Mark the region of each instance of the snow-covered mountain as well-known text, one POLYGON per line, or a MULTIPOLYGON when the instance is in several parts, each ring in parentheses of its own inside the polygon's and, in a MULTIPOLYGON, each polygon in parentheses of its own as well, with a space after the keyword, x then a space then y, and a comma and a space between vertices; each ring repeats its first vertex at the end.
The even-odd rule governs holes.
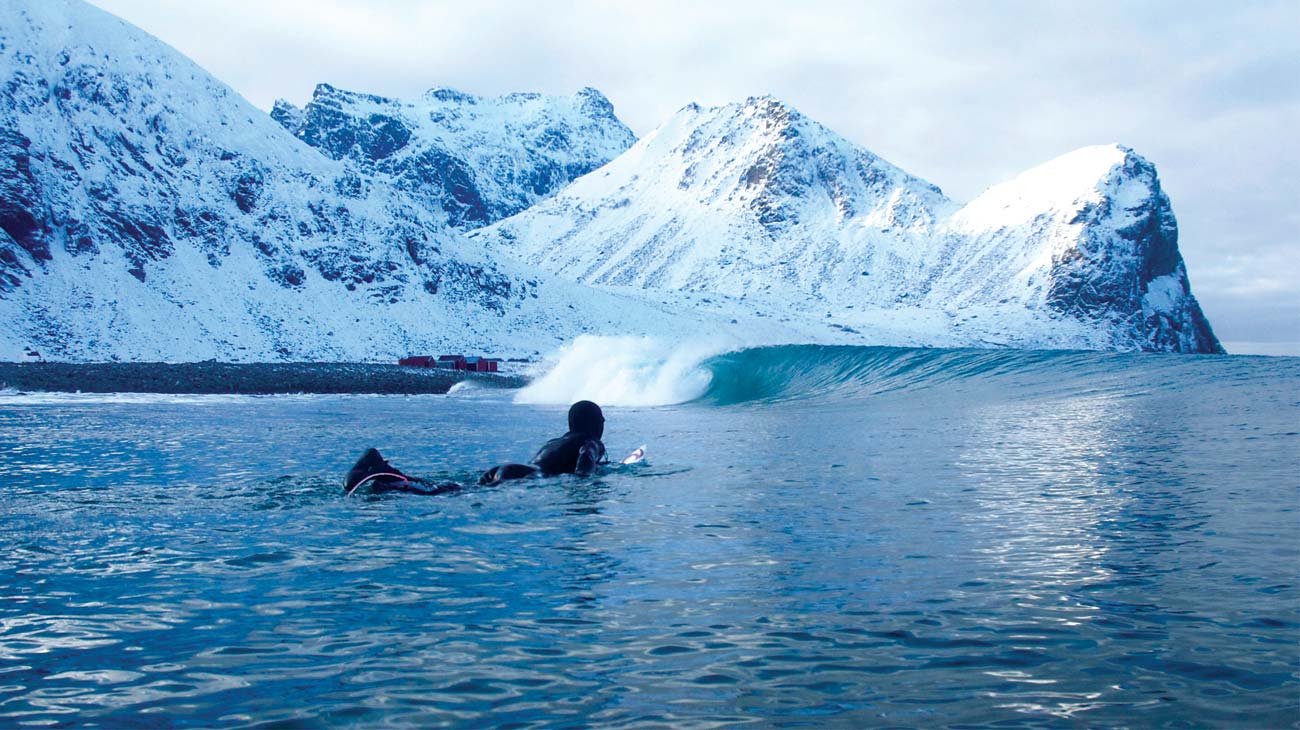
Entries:
POLYGON ((769 97, 708 109, 689 105, 614 161, 522 213, 470 234, 492 251, 509 251, 528 263, 587 284, 724 296, 737 308, 789 319, 817 320, 876 344, 986 345, 1215 352, 1222 351, 1191 292, 1178 250, 1175 219, 1150 162, 1117 144, 1079 150, 992 189, 964 207, 949 200, 935 186, 910 175, 769 97), (897 334, 877 340, 891 326, 897 334))
POLYGON ((57 359, 385 360, 410 352, 476 348, 507 355, 547 349, 593 328, 653 332, 695 322, 695 316, 609 295, 486 256, 447 225, 447 215, 372 175, 349 158, 334 160, 309 147, 182 55, 155 38, 79 0, 0 0, 0 220, 0 358, 18 360, 30 349, 57 359))
POLYGON ((614 114, 613 105, 596 89, 584 88, 571 98, 519 92, 491 100, 449 89, 433 89, 416 101, 404 101, 344 91, 323 83, 316 88, 312 99, 302 110, 280 99, 271 115, 299 139, 333 159, 350 159, 360 168, 383 179, 425 205, 446 211, 453 226, 463 229, 477 228, 524 210, 575 179, 607 163, 635 143, 636 137, 614 114))
POLYGON ((1168 196, 1163 192, 1154 165, 1125 146, 1101 145, 1073 151, 990 189, 951 216, 939 227, 948 244, 944 267, 927 294, 929 300, 959 309, 1009 306, 1048 316, 1046 327, 1062 321, 1080 324, 1087 331, 1082 345, 1097 348, 1213 353, 1223 351, 1191 290, 1185 266, 1177 246, 1177 225, 1168 196))
POLYGON ((872 268, 879 279, 906 287, 905 273, 921 275, 936 268, 941 247, 929 237, 934 222, 954 208, 939 189, 862 150, 773 99, 763 98, 709 110, 690 105, 622 156, 529 211, 472 235, 536 264, 584 282, 707 291, 737 297, 747 293, 786 292, 832 300, 869 297, 888 302, 894 294, 873 283, 859 286, 862 272, 872 268), (886 270, 900 275, 884 277, 886 270))
POLYGON ((19 360, 31 349, 49 358, 81 360, 389 360, 402 354, 466 349, 510 356, 546 351, 583 333, 719 338, 738 344, 793 342, 955 346, 1073 347, 1211 352, 1220 349, 1188 286, 1170 205, 1149 162, 1118 145, 1080 150, 990 190, 967 206, 768 97, 708 110, 691 105, 637 144, 598 91, 585 90, 568 99, 516 94, 489 101, 441 89, 416 102, 397 102, 321 87, 304 110, 281 103, 269 117, 167 45, 80 0, 0 0, 0 342, 0 359, 19 360), (465 235, 458 231, 522 209, 518 214, 465 235))

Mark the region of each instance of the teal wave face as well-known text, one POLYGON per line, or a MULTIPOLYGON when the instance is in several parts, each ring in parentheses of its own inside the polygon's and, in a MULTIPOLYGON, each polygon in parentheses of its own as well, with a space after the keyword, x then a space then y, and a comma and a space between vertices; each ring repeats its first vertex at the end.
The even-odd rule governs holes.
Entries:
POLYGON ((1273 358, 1061 351, 989 350, 798 345, 753 348, 716 356, 702 363, 711 375, 711 383, 696 403, 727 405, 802 400, 852 400, 892 393, 938 388, 1014 387, 1025 394, 1068 394, 1085 392, 1136 393, 1208 380, 1278 378, 1300 380, 1300 358, 1273 358))

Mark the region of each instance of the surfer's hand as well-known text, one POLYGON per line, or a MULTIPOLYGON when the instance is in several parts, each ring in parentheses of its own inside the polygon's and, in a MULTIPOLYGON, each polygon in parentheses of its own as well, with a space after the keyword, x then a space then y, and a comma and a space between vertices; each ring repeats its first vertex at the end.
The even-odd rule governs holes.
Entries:
POLYGON ((578 455, 575 470, 575 474, 582 476, 590 475, 596 468, 602 455, 603 450, 598 441, 588 441, 581 446, 578 455))

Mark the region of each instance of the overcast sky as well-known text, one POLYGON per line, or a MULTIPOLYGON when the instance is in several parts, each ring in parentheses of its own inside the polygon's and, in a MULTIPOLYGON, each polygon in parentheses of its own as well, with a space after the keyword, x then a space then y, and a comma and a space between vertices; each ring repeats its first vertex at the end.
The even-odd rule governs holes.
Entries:
POLYGON ((1300 342, 1300 0, 1221 2, 1162 1, 1078 3, 1030 1, 772 2, 767 0, 663 2, 434 0, 91 0, 173 45, 265 110, 280 96, 302 105, 317 82, 384 95, 410 98, 439 85, 486 96, 526 90, 569 95, 585 85, 600 89, 639 136, 688 103, 719 104, 772 93, 834 130, 964 200, 1034 165, 1084 145, 1120 141, 1156 163, 1180 224, 1180 243, 1196 296, 1224 342, 1300 342))

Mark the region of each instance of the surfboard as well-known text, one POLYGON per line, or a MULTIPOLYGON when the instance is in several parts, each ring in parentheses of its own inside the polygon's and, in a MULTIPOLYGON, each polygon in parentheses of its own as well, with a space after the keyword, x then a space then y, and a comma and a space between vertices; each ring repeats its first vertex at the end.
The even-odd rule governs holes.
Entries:
POLYGON ((642 445, 621 461, 621 464, 628 465, 637 463, 643 460, 645 456, 645 445, 642 445))

